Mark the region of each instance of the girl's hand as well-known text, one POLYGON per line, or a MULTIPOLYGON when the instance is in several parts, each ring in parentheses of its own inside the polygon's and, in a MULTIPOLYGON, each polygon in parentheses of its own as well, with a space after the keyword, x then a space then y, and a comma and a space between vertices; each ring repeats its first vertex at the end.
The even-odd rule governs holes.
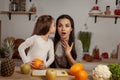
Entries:
POLYGON ((43 63, 41 66, 40 64, 40 69, 45 69, 46 67, 43 63))
POLYGON ((63 40, 64 41, 60 41, 62 42, 62 46, 66 54, 66 55, 70 54, 73 47, 73 42, 70 47, 70 45, 69 45, 67 41, 63 40))
MULTIPOLYGON (((39 69, 45 69, 46 68, 45 64, 41 64, 39 67, 39 69)), ((30 66, 34 68, 35 66, 34 65, 35 61, 32 61, 30 65, 32 65, 30 66)))
POLYGON ((30 62, 25 63, 31 65, 31 62, 30 62))

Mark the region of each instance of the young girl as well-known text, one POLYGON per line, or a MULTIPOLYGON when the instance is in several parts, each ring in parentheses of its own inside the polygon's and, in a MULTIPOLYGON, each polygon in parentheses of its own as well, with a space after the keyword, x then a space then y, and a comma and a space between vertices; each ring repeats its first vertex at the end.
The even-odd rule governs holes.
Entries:
POLYGON ((54 60, 54 53, 53 42, 50 38, 49 40, 49 35, 55 33, 56 28, 55 27, 55 23, 53 17, 49 15, 42 15, 44 16, 40 16, 37 21, 34 28, 33 33, 31 37, 25 40, 25 42, 24 42, 20 45, 18 49, 21 57, 24 63, 30 63, 33 67, 32 63, 34 62, 32 62, 35 58, 39 58, 39 59, 43 60, 44 64, 40 66, 40 69, 42 69, 50 66, 51 64, 54 60), (29 49, 30 50, 26 53, 25 51, 28 47, 29 49))

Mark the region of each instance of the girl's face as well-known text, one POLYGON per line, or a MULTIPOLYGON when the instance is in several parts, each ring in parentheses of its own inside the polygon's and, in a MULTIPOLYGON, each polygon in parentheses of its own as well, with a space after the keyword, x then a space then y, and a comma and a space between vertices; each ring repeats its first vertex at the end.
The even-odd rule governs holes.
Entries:
POLYGON ((69 36, 72 30, 71 24, 69 20, 65 18, 64 19, 60 19, 58 23, 58 32, 62 40, 68 40, 69 38, 69 36))
POLYGON ((56 21, 52 20, 52 24, 51 24, 49 32, 50 34, 54 34, 56 30, 55 22, 56 21))

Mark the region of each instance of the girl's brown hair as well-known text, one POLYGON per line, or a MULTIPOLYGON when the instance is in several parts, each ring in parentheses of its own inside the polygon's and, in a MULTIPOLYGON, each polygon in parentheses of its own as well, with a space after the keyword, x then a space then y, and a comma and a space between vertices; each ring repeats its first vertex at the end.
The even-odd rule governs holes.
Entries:
POLYGON ((39 17, 35 25, 32 35, 43 35, 47 34, 49 30, 52 23, 53 17, 49 15, 43 15, 39 17))

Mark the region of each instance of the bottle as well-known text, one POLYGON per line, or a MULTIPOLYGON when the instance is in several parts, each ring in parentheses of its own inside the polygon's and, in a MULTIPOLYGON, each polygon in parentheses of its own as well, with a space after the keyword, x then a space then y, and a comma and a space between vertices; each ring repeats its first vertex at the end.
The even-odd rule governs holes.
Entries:
POLYGON ((111 6, 106 6, 106 11, 103 13, 106 15, 110 15, 111 14, 110 7, 111 6))
POLYGON ((120 1, 118 1, 118 3, 116 7, 116 8, 120 8, 120 1))
POLYGON ((30 9, 31 12, 36 12, 37 10, 35 4, 32 4, 31 8, 30 9))
POLYGON ((17 5, 16 0, 12 0, 10 4, 10 11, 17 11, 17 5))
POLYGON ((98 46, 96 45, 94 49, 93 48, 93 53, 92 54, 94 59, 100 60, 100 54, 98 46))

